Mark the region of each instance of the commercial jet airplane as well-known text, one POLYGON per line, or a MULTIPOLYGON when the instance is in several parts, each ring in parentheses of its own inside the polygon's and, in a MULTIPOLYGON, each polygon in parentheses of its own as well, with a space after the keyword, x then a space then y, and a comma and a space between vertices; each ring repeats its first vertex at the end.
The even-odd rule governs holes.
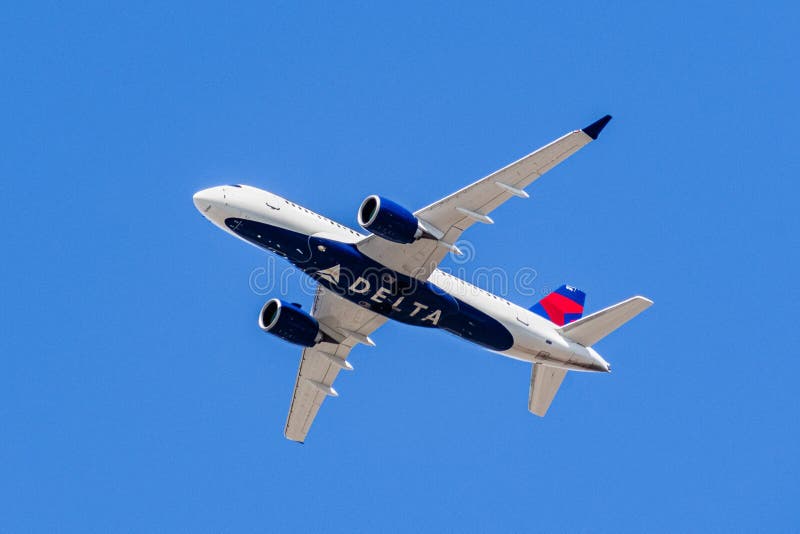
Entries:
POLYGON ((511 164, 415 212, 378 195, 367 196, 356 213, 359 224, 371 234, 364 235, 270 192, 243 185, 226 185, 203 190, 193 196, 195 206, 212 223, 240 239, 283 257, 318 282, 314 304, 309 314, 298 304, 272 298, 259 311, 259 328, 303 348, 284 434, 289 439, 303 443, 325 397, 338 395, 332 384, 340 371, 354 369, 347 357, 355 344, 375 345, 369 335, 389 319, 412 325, 444 330, 498 354, 532 363, 528 407, 532 413, 544 417, 568 370, 608 373, 611 367, 591 346, 653 304, 648 298, 636 296, 582 318, 585 293, 565 284, 527 310, 436 268, 448 252, 460 254, 456 242, 473 223, 493 224, 490 213, 512 197, 529 198, 524 188, 597 137, 612 117, 606 116, 586 127, 567 134, 511 164))

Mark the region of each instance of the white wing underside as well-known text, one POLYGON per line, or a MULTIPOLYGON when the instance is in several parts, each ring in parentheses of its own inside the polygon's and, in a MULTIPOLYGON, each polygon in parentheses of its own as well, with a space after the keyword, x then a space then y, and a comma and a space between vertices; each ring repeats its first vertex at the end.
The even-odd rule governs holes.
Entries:
MULTIPOLYGON (((488 216, 492 211, 513 196, 528 196, 522 190, 546 172, 593 140, 591 136, 580 129, 567 134, 517 161, 430 205, 415 212, 415 216, 428 226, 434 228, 443 234, 440 241, 451 244, 455 243, 466 229, 476 222, 492 222, 488 216)), ((450 250, 434 239, 420 239, 408 245, 397 244, 383 239, 375 235, 369 235, 357 244, 360 251, 386 266, 404 274, 426 280, 450 250)))
MULTIPOLYGON (((332 385, 341 369, 341 362, 346 361, 350 351, 359 342, 354 336, 347 336, 339 343, 322 342, 311 348, 304 349, 302 355, 284 433, 287 439, 303 442, 326 396, 333 393, 332 385)), ((384 317, 343 299, 334 293, 318 285, 312 313, 326 331, 353 333, 365 337, 369 335, 386 321, 384 317)))

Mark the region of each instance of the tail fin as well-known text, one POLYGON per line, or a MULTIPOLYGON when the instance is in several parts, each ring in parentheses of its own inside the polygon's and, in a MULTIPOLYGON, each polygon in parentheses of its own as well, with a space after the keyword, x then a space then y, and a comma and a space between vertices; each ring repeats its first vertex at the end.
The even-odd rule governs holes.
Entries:
POLYGON ((579 320, 566 325, 559 329, 560 333, 578 343, 587 347, 592 345, 630 320, 653 304, 651 300, 641 296, 636 296, 594 313, 579 320))
POLYGON ((535 305, 529 309, 559 326, 563 326, 581 318, 583 312, 585 299, 585 292, 568 285, 563 285, 542 299, 535 305))

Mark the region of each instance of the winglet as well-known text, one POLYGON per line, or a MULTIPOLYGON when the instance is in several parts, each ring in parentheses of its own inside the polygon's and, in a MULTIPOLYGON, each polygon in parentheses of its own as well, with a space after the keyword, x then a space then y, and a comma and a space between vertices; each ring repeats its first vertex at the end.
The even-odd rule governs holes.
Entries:
POLYGON ((605 115, 605 116, 586 127, 581 130, 595 141, 601 132, 611 119, 613 117, 610 115, 605 115))

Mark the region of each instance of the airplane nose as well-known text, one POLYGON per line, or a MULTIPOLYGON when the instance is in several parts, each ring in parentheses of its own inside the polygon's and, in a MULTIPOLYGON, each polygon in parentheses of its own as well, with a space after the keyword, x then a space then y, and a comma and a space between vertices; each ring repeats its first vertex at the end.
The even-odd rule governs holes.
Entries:
POLYGON ((209 189, 201 190, 193 195, 193 201, 195 206, 201 213, 206 214, 213 206, 217 201, 217 195, 214 187, 209 189))

